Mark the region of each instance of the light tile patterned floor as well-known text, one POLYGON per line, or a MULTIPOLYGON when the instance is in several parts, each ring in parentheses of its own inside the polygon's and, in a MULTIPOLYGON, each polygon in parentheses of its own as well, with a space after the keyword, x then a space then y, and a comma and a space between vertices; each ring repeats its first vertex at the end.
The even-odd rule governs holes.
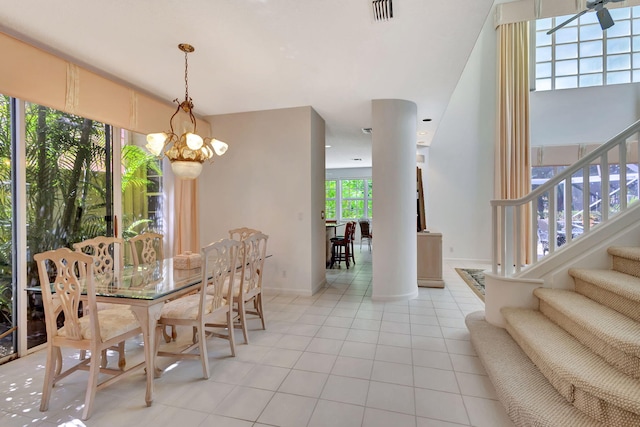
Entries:
MULTIPOLYGON (((168 369, 156 383, 155 401, 151 407, 144 406, 144 377, 142 373, 98 392, 94 415, 86 422, 79 421, 86 382, 85 372, 74 374, 60 382, 54 390, 49 411, 42 413, 38 411, 43 377, 44 353, 40 352, 0 366, 0 426, 118 426, 141 425, 190 427, 195 426, 247 427, 252 426, 308 426, 425 427, 466 426, 507 427, 512 426, 470 343, 464 320, 465 314, 483 309, 483 304, 455 272, 454 267, 485 268, 489 266, 460 262, 444 262, 445 289, 419 288, 419 298, 406 302, 385 304, 370 300, 372 269, 370 252, 356 250, 357 264, 348 270, 344 267, 327 271, 328 286, 313 297, 267 296, 267 331, 258 330, 258 322, 252 324, 249 346, 244 343, 238 330, 237 358, 230 357, 227 342, 219 340, 210 341, 211 378, 204 381, 199 362, 162 359, 159 364, 168 369)), ((141 344, 135 341, 128 344, 127 357, 131 364, 141 357, 141 344)), ((180 331, 179 338, 190 339, 189 331, 180 331)))

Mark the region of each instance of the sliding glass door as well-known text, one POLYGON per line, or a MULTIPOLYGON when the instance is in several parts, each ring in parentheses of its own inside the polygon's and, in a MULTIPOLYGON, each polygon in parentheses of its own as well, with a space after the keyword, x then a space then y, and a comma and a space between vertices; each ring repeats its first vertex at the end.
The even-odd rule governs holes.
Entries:
MULTIPOLYGON (((26 267, 27 288, 37 288, 39 284, 37 268, 33 258, 34 254, 62 247, 72 248, 73 243, 101 235, 112 235, 111 164, 110 127, 98 122, 32 103, 26 103, 24 112, 26 163, 26 229, 27 251, 22 261, 26 267)), ((39 291, 27 292, 27 349, 43 343, 46 339, 43 309, 39 291)))
POLYGON ((147 230, 163 232, 162 163, 144 149, 145 136, 113 128, 106 124, 46 107, 0 95, 0 363, 4 363, 46 342, 46 333, 37 267, 33 260, 34 254, 62 247, 72 248, 73 243, 99 236, 116 236, 126 239, 147 230))
POLYGON ((15 106, 10 98, 6 96, 0 96, 0 361, 12 359, 17 351, 17 321, 15 304, 16 300, 15 295, 14 246, 14 208, 12 203, 14 191, 13 184, 14 159, 12 145, 12 134, 16 129, 11 126, 12 118, 15 114, 15 106))

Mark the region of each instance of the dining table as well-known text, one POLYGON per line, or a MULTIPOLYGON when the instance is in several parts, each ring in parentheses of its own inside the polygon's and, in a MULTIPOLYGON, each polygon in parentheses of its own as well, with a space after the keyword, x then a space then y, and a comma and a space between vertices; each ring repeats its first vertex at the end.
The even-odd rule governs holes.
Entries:
POLYGON ((96 293, 96 301, 100 303, 119 304, 129 306, 139 322, 143 333, 144 353, 146 372, 146 391, 145 400, 148 407, 153 403, 154 379, 160 375, 160 371, 155 367, 156 326, 165 302, 195 291, 202 279, 202 272, 201 267, 189 269, 175 269, 172 257, 149 264, 141 264, 137 266, 126 266, 116 273, 96 274, 94 278, 96 293))

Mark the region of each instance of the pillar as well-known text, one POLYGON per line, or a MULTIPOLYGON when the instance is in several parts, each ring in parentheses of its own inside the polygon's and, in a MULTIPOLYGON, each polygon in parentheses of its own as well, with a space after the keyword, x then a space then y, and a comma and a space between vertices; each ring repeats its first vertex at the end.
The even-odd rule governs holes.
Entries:
POLYGON ((373 270, 373 282, 372 299, 379 301, 398 301, 411 299, 418 295, 417 278, 417 228, 416 173, 417 108, 415 103, 404 100, 372 100, 372 159, 374 238, 374 247, 372 256, 373 270))

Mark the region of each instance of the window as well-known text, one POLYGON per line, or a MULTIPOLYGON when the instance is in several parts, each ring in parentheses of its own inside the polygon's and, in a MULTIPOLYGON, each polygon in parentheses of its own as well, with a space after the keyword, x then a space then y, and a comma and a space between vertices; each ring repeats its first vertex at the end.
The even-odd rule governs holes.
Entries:
POLYGON ((17 292, 23 285, 30 288, 39 286, 37 267, 33 259, 33 254, 60 247, 71 247, 73 243, 101 235, 109 236, 114 234, 113 217, 117 216, 123 219, 124 230, 118 230, 120 237, 129 232, 138 233, 141 228, 158 229, 162 227, 162 190, 161 163, 144 149, 145 136, 120 130, 120 135, 128 135, 128 140, 114 144, 114 135, 119 133, 110 125, 33 103, 0 95, 0 237, 0 334, 9 331, 9 335, 0 340, 0 363, 10 360, 18 353, 18 342, 27 351, 45 342, 47 338, 40 292, 31 289, 27 292, 17 292), (122 185, 123 207, 117 207, 114 186, 122 185), (113 173, 113 155, 120 157, 118 173, 113 173), (18 284, 18 276, 26 272, 26 282, 18 284), (26 297, 25 311, 17 301, 26 297), (14 329, 19 323, 27 326, 14 329))
POLYGON ((329 180, 325 182, 326 202, 326 207, 325 209, 326 213, 325 218, 327 219, 336 220, 336 200, 337 196, 336 192, 337 186, 337 181, 333 180, 329 180))
POLYGON ((371 179, 343 179, 341 180, 328 180, 325 182, 326 194, 326 218, 338 220, 353 220, 363 218, 372 218, 372 183, 371 179))
POLYGON ((585 14, 548 36, 546 32, 570 18, 572 15, 537 20, 535 24, 535 86, 538 91, 640 82, 640 7, 609 9, 615 22, 614 26, 605 31, 601 30, 595 13, 591 12, 585 14))

